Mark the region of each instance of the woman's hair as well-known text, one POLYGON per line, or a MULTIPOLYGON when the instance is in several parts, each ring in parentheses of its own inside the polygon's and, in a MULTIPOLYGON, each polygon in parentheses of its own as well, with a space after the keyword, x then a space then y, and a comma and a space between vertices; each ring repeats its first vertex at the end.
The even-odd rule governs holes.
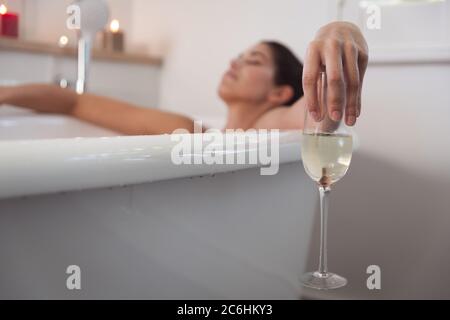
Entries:
POLYGON ((276 85, 287 85, 291 87, 294 93, 292 98, 284 104, 287 106, 291 106, 304 95, 302 83, 303 64, 288 47, 276 41, 262 41, 262 43, 268 45, 272 52, 274 59, 275 69, 275 76, 274 81, 276 85))

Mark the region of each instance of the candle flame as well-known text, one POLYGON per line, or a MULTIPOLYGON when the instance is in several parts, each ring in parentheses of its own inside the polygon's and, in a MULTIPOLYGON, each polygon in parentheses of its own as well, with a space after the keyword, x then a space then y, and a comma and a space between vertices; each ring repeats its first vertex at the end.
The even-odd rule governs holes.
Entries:
POLYGON ((114 19, 115 20, 112 20, 110 24, 110 28, 111 32, 116 33, 118 32, 120 28, 120 24, 118 20, 114 19))
POLYGON ((68 37, 64 35, 60 37, 58 43, 59 47, 64 48, 62 47, 66 47, 69 41, 68 37))
POLYGON ((0 7, 0 14, 3 15, 7 13, 8 11, 7 7, 3 4, 1 4, 0 7))

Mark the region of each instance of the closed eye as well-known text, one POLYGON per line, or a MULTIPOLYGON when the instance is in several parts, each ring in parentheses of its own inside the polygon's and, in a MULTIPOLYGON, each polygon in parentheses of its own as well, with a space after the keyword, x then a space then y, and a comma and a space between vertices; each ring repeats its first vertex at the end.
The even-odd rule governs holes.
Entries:
POLYGON ((258 60, 247 59, 243 61, 246 62, 244 63, 251 65, 262 65, 262 62, 258 60))

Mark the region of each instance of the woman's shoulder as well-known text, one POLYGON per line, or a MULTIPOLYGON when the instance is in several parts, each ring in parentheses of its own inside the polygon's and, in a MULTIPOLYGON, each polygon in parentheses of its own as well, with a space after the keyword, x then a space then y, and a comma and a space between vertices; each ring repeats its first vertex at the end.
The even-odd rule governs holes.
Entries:
POLYGON ((253 125, 253 128, 258 129, 302 129, 303 125, 304 111, 304 104, 303 99, 301 99, 292 106, 282 106, 274 108, 268 111, 258 118, 253 125))

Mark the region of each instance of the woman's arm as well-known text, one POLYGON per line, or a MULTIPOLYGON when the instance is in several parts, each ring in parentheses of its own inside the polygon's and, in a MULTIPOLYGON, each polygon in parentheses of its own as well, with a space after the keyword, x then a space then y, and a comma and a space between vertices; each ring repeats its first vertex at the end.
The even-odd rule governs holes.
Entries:
POLYGON ((8 104, 30 109, 38 112, 59 113, 69 114, 76 105, 78 97, 76 93, 70 90, 60 88, 55 86, 37 84, 35 85, 31 85, 0 87, 0 104, 8 104))
POLYGON ((303 129, 304 113, 307 108, 315 120, 314 114, 319 115, 319 101, 317 95, 317 84, 323 65, 327 73, 328 87, 327 104, 331 119, 337 120, 345 116, 346 124, 352 126, 360 115, 361 109, 361 95, 363 80, 367 68, 369 48, 359 28, 354 24, 346 22, 333 22, 322 27, 318 32, 315 38, 309 45, 305 58, 302 81, 305 94, 300 100, 291 107, 278 107, 269 111, 256 121, 254 128, 279 129, 303 129))
POLYGON ((33 84, 11 87, 0 87, 0 104, 8 104, 30 109, 38 112, 49 113, 57 113, 70 115, 82 120, 128 135, 141 135, 170 133, 177 129, 185 129, 192 133, 194 129, 194 121, 187 117, 173 113, 149 108, 143 108, 109 98, 88 94, 78 95, 74 91, 67 89, 63 89, 57 86, 42 84, 33 84))
POLYGON ((353 126, 360 115, 361 109, 361 94, 364 76, 368 65, 369 49, 363 35, 358 27, 354 24, 347 22, 332 22, 322 27, 317 33, 315 38, 309 45, 305 57, 303 73, 303 87, 307 106, 312 116, 317 120, 319 119, 319 103, 317 95, 317 82, 323 67, 325 67, 327 78, 328 93, 327 98, 328 110, 330 118, 336 121, 344 117, 345 121, 347 125, 353 126))

